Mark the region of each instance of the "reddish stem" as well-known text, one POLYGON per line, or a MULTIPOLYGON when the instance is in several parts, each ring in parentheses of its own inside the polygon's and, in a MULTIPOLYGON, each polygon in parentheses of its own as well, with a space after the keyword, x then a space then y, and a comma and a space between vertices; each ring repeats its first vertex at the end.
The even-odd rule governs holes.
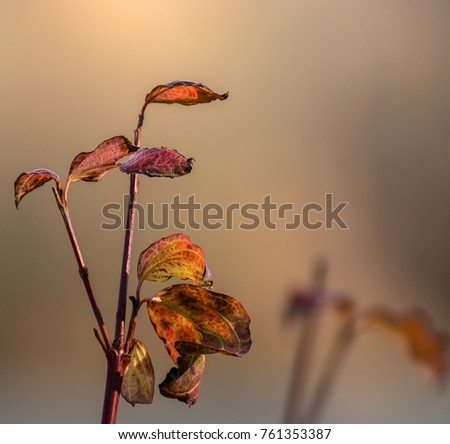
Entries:
POLYGON ((115 339, 116 339, 118 348, 123 350, 125 337, 125 323, 127 296, 131 261, 131 256, 134 233, 135 218, 136 214, 135 209, 139 185, 138 174, 131 174, 130 181, 130 192, 128 202, 127 215, 123 252, 120 284, 118 302, 116 316, 115 339))
POLYGON ((122 364, 122 359, 115 349, 111 349, 106 355, 107 359, 107 375, 105 385, 105 390, 103 407, 102 418, 102 424, 112 424, 116 423, 117 414, 120 398, 122 378, 123 377, 122 364))
MULTIPOLYGON (((124 368, 123 363, 123 356, 126 352, 125 347, 125 323, 127 298, 134 230, 136 214, 135 209, 139 185, 138 174, 130 174, 130 190, 128 202, 123 251, 120 283, 116 316, 114 347, 113 353, 107 354, 107 370, 102 419, 102 423, 106 423, 111 424, 116 422, 117 413, 120 399, 120 394, 124 368)), ((146 105, 145 103, 139 116, 138 124, 134 133, 134 145, 139 147, 141 140, 141 129, 143 124, 146 105)), ((127 339, 131 342, 133 338, 129 334, 127 339)), ((134 329, 130 334, 134 333, 134 329)))
POLYGON ((85 287, 86 292, 103 339, 103 344, 101 341, 102 349, 110 349, 112 346, 101 312, 98 306, 90 283, 88 269, 85 264, 71 221, 69 211, 66 204, 62 202, 61 197, 53 187, 53 191, 67 231, 70 241, 79 269, 79 273, 85 287))

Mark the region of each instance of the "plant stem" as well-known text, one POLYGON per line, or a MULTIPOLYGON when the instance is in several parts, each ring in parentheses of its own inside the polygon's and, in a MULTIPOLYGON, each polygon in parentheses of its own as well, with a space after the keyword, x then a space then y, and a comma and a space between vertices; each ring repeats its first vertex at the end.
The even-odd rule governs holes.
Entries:
MULTIPOLYGON (((130 174, 130 182, 128 203, 123 252, 120 283, 117 310, 116 315, 115 338, 118 350, 123 351, 125 338, 125 324, 126 308, 132 249, 134 233, 135 217, 136 214, 135 209, 139 185, 139 176, 136 174, 130 174)), ((138 123, 134 133, 134 145, 139 147, 141 142, 141 132, 144 119, 145 110, 147 105, 145 103, 138 117, 138 123)))
POLYGON ((306 398, 307 383, 309 379, 311 359, 313 353, 315 340, 319 322, 321 308, 315 308, 308 318, 304 319, 299 332, 298 343, 295 355, 292 374, 289 389, 284 419, 284 423, 289 424, 303 422, 298 418, 302 418, 302 407, 306 398))
POLYGON ((328 399, 337 376, 338 371, 341 366, 345 356, 350 347, 353 342, 354 334, 354 319, 350 318, 342 325, 340 329, 326 361, 315 392, 312 397, 311 406, 307 418, 307 422, 313 424, 317 422, 321 415, 328 399))
POLYGON ((317 304, 307 316, 301 320, 302 324, 300 329, 297 346, 287 400, 284 418, 283 422, 288 424, 297 423, 302 423, 302 410, 305 400, 314 346, 322 310, 321 301, 324 289, 327 270, 327 263, 321 258, 314 267, 313 274, 314 291, 318 300, 317 304))
MULTIPOLYGON (((137 174, 130 174, 130 181, 129 196, 127 208, 127 218, 125 228, 124 245, 123 250, 120 282, 117 307, 114 342, 114 348, 111 352, 107 354, 107 370, 102 419, 102 423, 112 424, 116 422, 118 408, 120 397, 121 385, 124 371, 123 356, 126 352, 125 347, 125 327, 126 309, 129 279, 136 213, 135 209, 136 205, 139 186, 139 178, 137 174)), ((146 105, 145 103, 141 111, 136 129, 134 133, 134 145, 139 147, 141 140, 141 129, 143 124, 146 105)), ((131 343, 132 338, 129 338, 131 343)))
POLYGON ((112 346, 101 312, 98 306, 90 283, 88 269, 85 264, 71 221, 70 214, 66 204, 63 204, 57 191, 53 187, 53 191, 66 228, 70 241, 79 269, 79 274, 82 280, 95 317, 103 339, 103 345, 109 350, 112 346))
POLYGON ((130 319, 128 331, 127 336, 125 343, 125 353, 129 353, 131 349, 135 331, 136 327, 137 316, 140 308, 140 305, 137 299, 133 297, 129 297, 132 303, 132 311, 130 319))
POLYGON ((123 350, 125 337, 125 321, 128 286, 130 270, 132 246, 134 234, 135 216, 136 215, 135 208, 139 185, 138 174, 131 174, 130 181, 130 190, 128 202, 127 215, 123 252, 121 274, 117 310, 116 315, 115 338, 118 350, 123 350))
POLYGON ((123 376, 121 355, 113 348, 106 354, 107 362, 107 375, 105 385, 105 390, 103 407, 102 418, 102 424, 114 424, 116 420, 120 397, 122 380, 123 376))

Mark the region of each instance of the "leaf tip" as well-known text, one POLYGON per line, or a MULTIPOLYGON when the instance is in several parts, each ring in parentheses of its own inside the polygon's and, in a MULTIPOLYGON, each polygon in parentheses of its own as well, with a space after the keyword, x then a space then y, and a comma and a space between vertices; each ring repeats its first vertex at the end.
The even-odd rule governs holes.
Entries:
POLYGON ((29 172, 24 172, 19 175, 16 179, 14 183, 14 187, 15 203, 17 210, 19 204, 23 197, 35 189, 41 186, 47 182, 53 179, 60 189, 61 185, 58 175, 52 171, 47 169, 36 169, 29 172))

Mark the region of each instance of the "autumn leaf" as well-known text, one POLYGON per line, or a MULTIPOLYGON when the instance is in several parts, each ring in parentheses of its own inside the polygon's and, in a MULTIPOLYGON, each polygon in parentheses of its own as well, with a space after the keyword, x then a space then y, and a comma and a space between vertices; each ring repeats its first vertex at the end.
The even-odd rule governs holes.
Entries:
POLYGON ((118 166, 117 161, 135 151, 139 148, 133 145, 125 136, 117 136, 104 141, 100 144, 91 152, 83 152, 79 154, 74 158, 70 167, 66 188, 72 182, 81 180, 89 182, 99 182, 105 174, 110 170, 118 166))
POLYGON ((150 177, 168 177, 172 178, 190 173, 192 169, 193 158, 187 158, 174 149, 161 147, 163 148, 145 148, 140 150, 134 154, 125 162, 120 166, 120 170, 125 173, 137 173, 146 175, 150 177))
POLYGON ((197 400, 205 365, 205 355, 193 355, 186 355, 178 359, 178 367, 172 368, 166 376, 165 380, 159 385, 160 393, 167 398, 173 398, 186 403, 192 406, 197 400))
POLYGON ((434 327, 428 315, 422 310, 417 309, 406 313, 402 315, 396 314, 384 308, 370 310, 364 317, 364 324, 368 327, 380 329, 392 334, 403 342, 409 352, 411 359, 430 373, 434 381, 442 386, 447 376, 448 364, 448 336, 434 327))
POLYGON ((251 341, 249 325, 250 319, 242 304, 237 300, 229 296, 211 291, 201 287, 187 284, 180 284, 165 288, 147 302, 148 314, 158 336, 162 339, 171 358, 176 364, 179 357, 186 354, 220 353, 239 357, 245 355, 251 347, 251 341))
POLYGON ((189 279, 197 285, 203 285, 212 286, 212 279, 209 270, 207 266, 203 250, 198 246, 192 243, 190 237, 182 234, 176 234, 163 238, 151 244, 148 248, 141 252, 138 262, 138 292, 144 280, 163 282, 172 277, 177 277, 183 279, 189 279))
POLYGON ((17 209, 20 202, 25 195, 49 181, 53 179, 60 191, 62 189, 62 185, 57 174, 50 170, 46 169, 36 169, 29 172, 25 172, 19 175, 14 183, 15 203, 17 209))
POLYGON ((132 405, 139 404, 148 404, 152 403, 154 392, 154 371, 150 357, 147 352, 143 343, 135 338, 130 353, 130 361, 125 370, 123 377, 121 389, 121 393, 125 400, 132 405))
POLYGON ((164 103, 169 104, 176 103, 184 105, 193 105, 201 103, 207 103, 217 99, 221 101, 227 99, 229 93, 219 94, 216 93, 206 86, 200 83, 196 83, 188 81, 175 80, 169 83, 157 86, 146 96, 145 103, 147 105, 151 103, 164 103))

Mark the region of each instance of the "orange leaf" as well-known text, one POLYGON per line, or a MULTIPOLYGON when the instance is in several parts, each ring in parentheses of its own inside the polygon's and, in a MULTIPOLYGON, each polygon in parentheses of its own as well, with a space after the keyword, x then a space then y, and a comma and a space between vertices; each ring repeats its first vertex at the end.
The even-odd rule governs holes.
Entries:
POLYGON ((53 179, 57 185, 58 189, 61 191, 62 185, 57 174, 50 170, 46 169, 36 169, 29 172, 25 172, 19 175, 14 183, 15 201, 16 208, 18 208, 19 203, 25 195, 49 181, 53 179))
POLYGON ((412 359, 418 364, 427 369, 437 383, 442 385, 445 381, 447 375, 448 363, 448 336, 434 327, 428 315, 423 311, 418 309, 401 315, 396 314, 384 308, 381 308, 370 311, 365 317, 368 325, 383 329, 393 334, 404 342, 412 359))
POLYGON ((147 302, 148 315, 158 335, 164 342, 167 350, 175 364, 180 356, 190 354, 220 353, 237 356, 243 356, 248 352, 251 346, 251 341, 249 325, 250 319, 242 304, 237 300, 229 296, 211 291, 204 288, 187 284, 180 284, 165 288, 147 302))
POLYGON ((188 236, 181 234, 176 234, 161 239, 153 243, 140 254, 138 262, 138 290, 145 280, 163 282, 173 277, 178 277, 182 279, 189 279, 197 285, 203 285, 212 286, 212 280, 208 269, 203 251, 199 246, 193 244, 191 240, 188 236))
POLYGON ((196 83, 188 81, 183 81, 178 80, 165 84, 156 86, 146 97, 145 101, 146 105, 153 103, 164 103, 169 104, 176 103, 184 105, 193 105, 201 103, 207 103, 217 99, 221 101, 227 99, 229 93, 219 94, 216 93, 206 86, 200 83, 196 83))

